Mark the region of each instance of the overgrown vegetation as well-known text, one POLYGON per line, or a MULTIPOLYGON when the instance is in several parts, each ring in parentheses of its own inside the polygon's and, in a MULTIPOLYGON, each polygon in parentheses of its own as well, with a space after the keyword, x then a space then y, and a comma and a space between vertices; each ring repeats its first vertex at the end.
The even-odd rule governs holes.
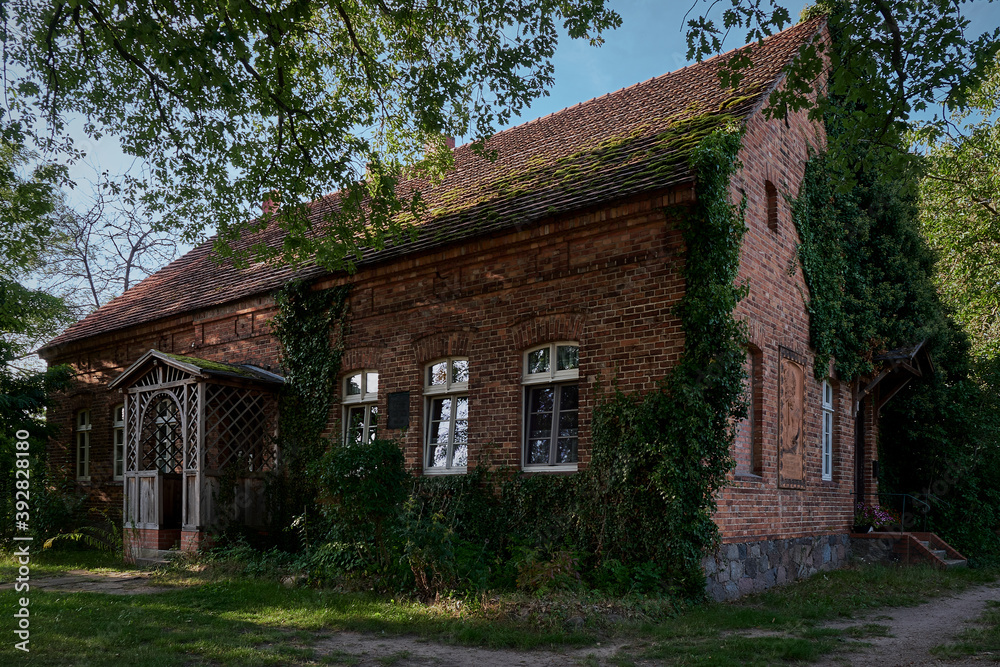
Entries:
MULTIPOLYGON (((853 640, 884 634, 886 627, 858 617, 878 613, 881 606, 916 605, 930 598, 952 594, 995 579, 995 570, 936 570, 920 567, 868 567, 831 572, 732 603, 690 606, 637 597, 618 598, 591 592, 534 594, 510 593, 449 598, 430 606, 408 597, 378 595, 346 588, 287 587, 278 581, 301 566, 276 552, 247 554, 233 548, 155 573, 148 584, 173 590, 141 596, 32 591, 32 663, 62 665, 67 654, 86 664, 120 664, 125 656, 134 664, 180 665, 208 661, 214 664, 355 664, 361 657, 357 648, 331 645, 330 633, 346 631, 376 633, 375 643, 385 642, 387 635, 406 635, 451 644, 525 650, 558 647, 562 653, 580 647, 575 656, 585 663, 592 646, 626 643, 609 658, 615 665, 654 659, 659 664, 773 664, 782 660, 814 660, 834 650, 842 653, 857 646, 853 640), (824 624, 836 619, 836 629, 824 624)), ((93 552, 55 551, 33 557, 33 576, 58 575, 82 568, 97 572, 117 569, 105 557, 93 552)), ((0 560, 0 578, 8 579, 19 565, 11 558, 0 560)), ((0 590, 0 604, 13 607, 19 593, 0 590)), ((390 660, 373 643, 365 659, 390 660)), ((0 648, 0 662, 14 654, 11 643, 0 648)), ((978 651, 974 644, 959 649, 967 655, 978 651)), ((511 653, 512 663, 527 657, 511 653)))
POLYGON ((680 218, 688 249, 684 272, 687 288, 678 311, 687 335, 684 356, 653 393, 631 396, 610 388, 594 410, 591 462, 586 471, 572 476, 526 476, 517 471, 479 467, 460 477, 411 479, 397 442, 378 440, 344 446, 323 440, 347 328, 345 290, 318 293, 299 283, 279 294, 275 331, 281 343, 287 383, 282 402, 282 452, 286 463, 280 479, 289 508, 275 516, 282 528, 293 518, 307 527, 305 566, 319 579, 360 576, 376 586, 394 590, 413 590, 429 600, 451 592, 517 588, 532 593, 595 587, 612 593, 676 594, 694 598, 703 594, 702 553, 716 542, 718 531, 712 519, 716 493, 732 465, 730 454, 734 423, 742 415, 743 331, 731 315, 743 292, 735 285, 743 230, 742 205, 731 205, 728 191, 743 133, 734 127, 721 128, 703 138, 689 156, 697 187, 696 204, 670 212, 680 218), (309 510, 309 499, 318 499, 321 516, 309 510))
POLYGON ((585 522, 596 529, 595 552, 603 562, 614 561, 630 564, 655 563, 669 582, 687 595, 699 595, 704 584, 700 557, 719 535, 711 516, 715 509, 715 496, 733 465, 730 453, 737 421, 746 414, 742 400, 745 333, 732 314, 745 289, 735 286, 744 225, 744 203, 734 206, 729 199, 729 180, 739 165, 736 159, 743 132, 727 127, 707 136, 692 153, 691 166, 695 176, 697 204, 680 215, 687 250, 684 266, 685 292, 678 309, 685 336, 684 353, 657 390, 643 396, 626 396, 618 391, 595 408, 592 428, 593 450, 589 476, 596 492, 592 515, 585 522))
MULTIPOLYGON (((807 167, 802 189, 792 208, 801 241, 799 254, 809 291, 811 342, 816 351, 816 377, 826 376, 829 358, 835 358, 838 379, 849 382, 878 370, 874 355, 923 343, 932 356, 934 373, 914 380, 882 409, 879 433, 880 487, 887 503, 898 504, 902 492, 917 497, 930 507, 927 526, 967 554, 988 559, 1000 546, 995 530, 1000 526, 1000 460, 996 446, 1000 438, 1000 376, 996 362, 972 364, 968 339, 941 303, 933 281, 935 257, 920 233, 919 165, 912 160, 906 169, 861 159, 869 147, 864 141, 854 149, 858 155, 831 161, 829 156, 814 156, 807 167), (845 174, 843 164, 854 164, 856 169, 845 174)), ((842 100, 827 109, 827 134, 836 139, 863 109, 842 100)), ((832 20, 833 45, 858 60, 869 56, 851 48, 851 36, 837 32, 840 22, 832 20)), ((902 150, 905 138, 898 134, 874 136, 870 142, 893 142, 902 150)))
POLYGON ((51 233, 57 175, 52 169, 27 170, 31 155, 0 137, 0 259, 0 353, 0 545, 9 545, 18 521, 25 521, 36 538, 43 538, 62 528, 74 510, 72 498, 60 496, 48 477, 45 464, 45 443, 54 430, 44 419, 44 411, 54 393, 65 387, 70 377, 70 369, 62 366, 43 371, 27 361, 38 343, 67 323, 68 311, 62 300, 32 287, 28 275, 40 262, 51 233), (17 442, 28 442, 27 458, 17 442), (30 513, 24 508, 30 501, 30 513))
POLYGON ((343 340, 347 333, 346 321, 348 285, 324 290, 313 290, 307 282, 297 281, 289 284, 275 295, 278 312, 273 321, 273 332, 281 346, 281 360, 286 382, 281 393, 279 408, 279 450, 281 454, 281 468, 269 479, 268 496, 272 523, 276 529, 288 529, 294 521, 309 543, 311 523, 318 517, 313 510, 319 491, 318 474, 314 464, 323 456, 328 444, 322 437, 330 411, 344 349, 343 340))

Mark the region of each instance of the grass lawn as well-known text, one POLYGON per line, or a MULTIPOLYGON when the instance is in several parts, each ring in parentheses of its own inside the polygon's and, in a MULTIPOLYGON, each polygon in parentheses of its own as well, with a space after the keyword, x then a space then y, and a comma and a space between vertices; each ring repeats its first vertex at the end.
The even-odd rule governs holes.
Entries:
POLYGON ((987 603, 987 609, 974 625, 957 636, 955 642, 937 647, 931 651, 939 657, 945 659, 959 659, 974 655, 980 658, 985 658, 993 660, 1000 660, 1000 602, 992 601, 987 603))
MULTIPOLYGON (((853 640, 885 633, 882 626, 860 622, 840 631, 819 627, 824 620, 851 618, 883 606, 912 605, 934 596, 994 580, 997 573, 990 570, 935 570, 919 568, 867 567, 817 575, 810 580, 728 604, 710 604, 679 609, 670 602, 642 600, 609 600, 587 595, 541 598, 513 595, 446 601, 433 606, 371 594, 285 587, 273 580, 253 579, 219 570, 168 570, 155 584, 203 582, 157 594, 120 596, 92 593, 64 593, 30 590, 31 654, 14 651, 10 631, 19 594, 8 589, 0 592, 0 608, 7 621, 6 639, 0 646, 0 664, 53 665, 260 665, 351 664, 356 658, 342 653, 320 655, 313 647, 320 636, 339 630, 410 635, 455 644, 517 649, 590 647, 599 643, 628 644, 615 661, 624 666, 639 658, 689 665, 769 664, 785 660, 812 660, 853 640)), ((32 578, 79 569, 115 568, 113 561, 84 552, 45 553, 32 562, 32 578)), ((0 563, 0 581, 11 582, 17 567, 8 558, 0 563)))

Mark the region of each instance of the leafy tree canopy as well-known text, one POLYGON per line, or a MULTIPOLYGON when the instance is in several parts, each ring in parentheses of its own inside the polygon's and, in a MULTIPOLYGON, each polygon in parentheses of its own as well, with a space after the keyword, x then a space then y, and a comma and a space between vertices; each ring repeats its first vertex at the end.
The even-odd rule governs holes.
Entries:
POLYGON ((280 249, 256 244, 255 253, 295 261, 313 259, 330 268, 347 267, 362 246, 378 247, 403 231, 395 214, 404 209, 420 213, 419 192, 396 193, 395 185, 405 168, 434 178, 451 164, 443 135, 471 135, 481 141, 550 87, 560 25, 572 37, 600 43, 602 31, 616 27, 621 19, 600 0, 326 0, 318 2, 202 2, 51 0, 9 0, 0 6, 7 71, 10 104, 6 132, 28 134, 46 148, 64 147, 65 118, 72 112, 84 116, 91 136, 109 133, 119 138, 126 152, 144 159, 149 168, 129 184, 143 190, 149 206, 164 212, 192 238, 215 224, 224 254, 233 254, 230 243, 249 231, 241 222, 256 215, 258 203, 271 191, 284 203, 276 217, 288 234, 280 249), (316 234, 302 204, 340 189, 340 207, 325 209, 324 234, 316 234))
POLYGON ((46 402, 48 392, 61 385, 67 378, 67 370, 59 367, 41 374, 20 364, 37 343, 53 334, 67 322, 67 310, 61 300, 23 284, 23 276, 36 265, 50 230, 54 188, 51 170, 41 169, 26 176, 22 173, 29 156, 20 148, 0 141, 0 487, 6 488, 6 472, 13 469, 13 454, 7 455, 13 449, 13 436, 18 429, 26 429, 34 436, 44 431, 44 424, 38 417, 46 402))
POLYGON ((942 297, 971 336, 974 353, 980 357, 1000 358, 1000 125, 994 117, 998 109, 997 95, 1000 90, 1000 63, 970 100, 972 109, 985 120, 966 124, 962 133, 953 134, 932 144, 928 153, 928 171, 921 184, 921 220, 923 233, 938 254, 937 281, 942 297))
MULTIPOLYGON (((940 110, 933 120, 921 122, 933 134, 947 127, 949 113, 965 108, 1000 47, 1000 27, 971 38, 972 28, 964 12, 972 0, 916 0, 856 2, 845 0, 821 0, 804 11, 805 16, 827 13, 833 43, 850 43, 850 49, 804 46, 797 66, 789 75, 788 84, 772 98, 772 112, 780 117, 790 110, 810 108, 817 119, 827 114, 831 99, 842 108, 851 108, 851 117, 831 141, 831 154, 837 159, 861 159, 863 167, 899 164, 910 159, 899 138, 914 125, 915 114, 940 110), (825 91, 818 89, 820 72, 828 73, 825 91), (851 147, 842 154, 838 146, 851 147)), ((727 3, 709 3, 705 13, 688 20, 688 57, 701 57, 722 49, 724 37, 732 32, 750 43, 783 28, 792 21, 787 9, 777 0, 731 0, 727 3)), ((752 62, 752 53, 728 58, 723 79, 737 81, 741 70, 752 62)))
POLYGON ((23 174, 31 156, 22 148, 0 141, 0 361, 7 364, 25 356, 40 339, 54 332, 66 319, 66 312, 60 300, 22 284, 27 273, 37 266, 51 232, 56 178, 50 169, 37 169, 28 175, 23 174))

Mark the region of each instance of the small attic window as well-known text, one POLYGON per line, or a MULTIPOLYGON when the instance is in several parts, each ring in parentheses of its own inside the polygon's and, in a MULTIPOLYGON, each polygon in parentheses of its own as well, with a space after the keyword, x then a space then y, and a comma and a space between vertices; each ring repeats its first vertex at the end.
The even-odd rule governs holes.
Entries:
POLYGON ((770 181, 765 181, 765 188, 767 211, 767 222, 769 229, 773 232, 778 232, 778 195, 775 185, 770 181))

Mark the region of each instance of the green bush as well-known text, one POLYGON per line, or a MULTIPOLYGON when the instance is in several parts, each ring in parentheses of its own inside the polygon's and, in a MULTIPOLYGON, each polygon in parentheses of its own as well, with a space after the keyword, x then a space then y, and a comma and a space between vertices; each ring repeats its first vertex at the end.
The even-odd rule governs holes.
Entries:
POLYGON ((398 547, 393 544, 397 539, 401 508, 410 487, 410 478, 401 449, 396 441, 377 439, 369 443, 330 447, 320 462, 321 508, 330 525, 328 541, 338 541, 353 545, 360 561, 371 563, 379 573, 387 574, 398 561, 398 547))
MULTIPOLYGON (((409 583, 428 599, 449 592, 515 586, 536 591, 575 587, 586 581, 644 593, 676 590, 693 598, 703 594, 702 553, 716 542, 719 533, 712 519, 716 494, 732 466, 733 425, 746 411, 740 400, 743 388, 744 332, 732 314, 745 289, 735 285, 743 230, 743 206, 729 203, 730 179, 736 168, 742 133, 737 128, 723 128, 704 136, 690 155, 697 191, 695 203, 676 210, 688 250, 684 267, 685 293, 677 309, 686 334, 684 353, 671 373, 648 395, 613 392, 599 398, 592 419, 592 458, 588 469, 572 476, 532 475, 477 466, 462 476, 408 478, 401 449, 392 441, 329 447, 318 464, 297 472, 292 464, 278 482, 308 488, 311 479, 318 481, 320 506, 326 523, 324 545, 308 550, 325 571, 358 569, 388 585, 409 583)), ((278 296, 280 314, 275 320, 289 380, 282 402, 283 449, 292 447, 291 461, 303 462, 315 447, 291 442, 292 435, 308 444, 325 426, 346 328, 346 291, 312 292, 302 285, 291 285, 278 296)), ((306 529, 316 535, 314 525, 303 519, 306 529)))

